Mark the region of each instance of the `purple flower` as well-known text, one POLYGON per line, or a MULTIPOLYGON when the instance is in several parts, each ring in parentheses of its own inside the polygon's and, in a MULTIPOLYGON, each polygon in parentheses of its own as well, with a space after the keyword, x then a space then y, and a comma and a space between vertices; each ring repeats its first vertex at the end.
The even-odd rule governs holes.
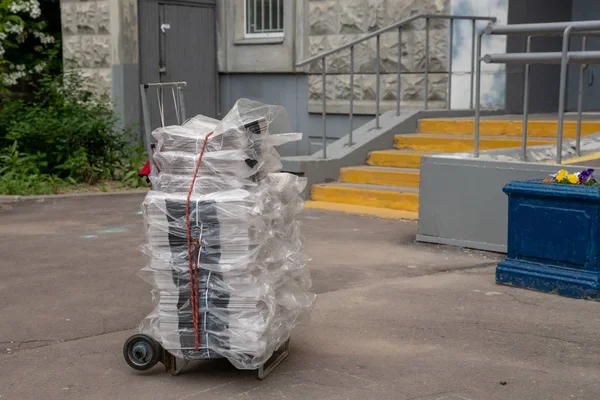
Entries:
POLYGON ((594 174, 594 169, 586 169, 579 174, 579 180, 581 184, 583 184, 589 182, 594 179, 593 172, 594 174))

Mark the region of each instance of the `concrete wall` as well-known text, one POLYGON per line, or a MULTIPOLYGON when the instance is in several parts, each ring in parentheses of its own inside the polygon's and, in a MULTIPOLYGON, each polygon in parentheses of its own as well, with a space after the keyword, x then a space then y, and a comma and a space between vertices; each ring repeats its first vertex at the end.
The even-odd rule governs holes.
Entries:
POLYGON ((110 0, 92 0, 88 1, 70 0, 60 0, 63 47, 63 57, 65 69, 79 69, 86 79, 89 88, 98 96, 110 96, 112 83, 112 67, 113 59, 111 38, 110 0))
MULTIPOLYGON (((313 56, 340 46, 364 35, 420 13, 430 13, 449 14, 450 0, 313 0, 308 2, 308 57, 313 56)), ((404 29, 402 48, 402 100, 405 105, 422 106, 424 97, 425 35, 425 20, 420 20, 404 29)), ((376 42, 374 38, 356 46, 354 70, 355 74, 354 97, 357 103, 356 112, 374 114, 376 90, 376 42)), ((448 55, 448 21, 434 21, 431 26, 430 41, 430 76, 429 97, 433 106, 444 107, 446 101, 447 81, 448 55)), ((348 112, 346 104, 350 96, 350 49, 332 55, 326 59, 328 112, 348 112)), ((397 98, 398 42, 397 31, 381 35, 381 98, 384 111, 393 108, 397 98)), ((307 69, 309 76, 309 110, 319 110, 322 98, 321 75, 322 67, 320 63, 313 63, 307 69)))
POLYGON ((137 123, 139 119, 139 97, 137 0, 60 0, 63 43, 63 57, 65 68, 79 70, 85 79, 86 86, 97 96, 110 98, 115 102, 118 112, 125 123, 137 123))
MULTIPOLYGON (((221 115, 225 114, 238 99, 244 97, 270 104, 280 104, 287 110, 292 130, 304 133, 303 142, 287 144, 278 149, 283 156, 305 155, 320 151, 322 144, 323 123, 321 114, 308 114, 308 83, 306 74, 224 74, 220 76, 221 107, 221 115)), ((347 115, 327 115, 327 135, 329 144, 349 132, 349 120, 347 115)), ((356 129, 374 118, 371 116, 354 116, 354 125, 356 129)))
POLYGON ((306 19, 307 0, 285 0, 283 14, 284 36, 269 38, 245 38, 244 12, 246 0, 219 0, 217 4, 218 20, 217 36, 218 46, 218 60, 219 72, 224 73, 289 73, 296 72, 295 63, 305 57, 307 45, 306 40, 306 19))
POLYGON ((419 215, 419 228, 417 240, 506 253, 507 237, 507 220, 508 200, 502 189, 509 181, 518 180, 543 179, 558 170, 560 166, 517 162, 488 161, 472 159, 445 158, 441 156, 423 157, 421 164, 420 202, 419 215))

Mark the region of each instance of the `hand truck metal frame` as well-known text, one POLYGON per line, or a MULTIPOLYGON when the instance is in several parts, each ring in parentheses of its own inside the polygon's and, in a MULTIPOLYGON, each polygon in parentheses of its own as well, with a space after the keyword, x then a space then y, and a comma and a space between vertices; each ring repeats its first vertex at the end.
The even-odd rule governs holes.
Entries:
MULTIPOLYGON (((164 348, 153 338, 145 334, 137 333, 127 339, 123 347, 123 355, 127 364, 137 371, 145 371, 151 369, 159 362, 164 365, 165 371, 173 375, 178 375, 192 360, 176 357, 164 348)), ((161 98, 164 88, 168 88, 172 90, 174 106, 178 123, 181 124, 186 121, 186 114, 183 90, 186 86, 187 82, 170 82, 168 83, 142 83, 140 87, 144 128, 144 143, 148 156, 151 173, 156 173, 156 167, 153 161, 154 146, 152 142, 152 136, 151 115, 149 110, 147 89, 156 88, 161 119, 164 125, 164 102, 161 98)), ((289 356, 290 338, 278 348, 268 360, 256 370, 258 380, 263 380, 280 364, 289 356)), ((206 359, 224 358, 220 356, 206 359)))

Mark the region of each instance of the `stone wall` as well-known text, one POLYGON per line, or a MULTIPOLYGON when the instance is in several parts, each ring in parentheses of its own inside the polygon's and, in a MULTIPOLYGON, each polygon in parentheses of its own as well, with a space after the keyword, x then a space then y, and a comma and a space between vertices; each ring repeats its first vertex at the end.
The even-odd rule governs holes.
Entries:
MULTIPOLYGON (((340 46, 364 35, 420 13, 430 13, 449 14, 450 0, 309 0, 309 57, 340 46)), ((424 96, 425 40, 425 20, 418 20, 403 30, 401 68, 403 74, 401 79, 402 103, 409 104, 415 102, 422 104, 424 96)), ((429 100, 438 101, 442 104, 446 101, 448 76, 444 73, 448 67, 448 21, 432 20, 430 34, 429 100)), ((376 96, 376 39, 373 38, 356 46, 354 64, 354 98, 358 101, 373 101, 376 96)), ((393 103, 397 100, 398 32, 382 34, 380 42, 381 100, 393 103)), ((328 57, 326 62, 327 80, 327 99, 347 101, 350 91, 350 48, 328 57)), ((319 103, 322 97, 321 63, 313 63, 309 69, 309 98, 312 103, 319 103)))
POLYGON ((110 96, 112 88, 112 51, 110 29, 110 2, 115 0, 60 0, 61 12, 63 47, 63 61, 66 69, 76 69, 81 71, 89 88, 98 96, 110 96))

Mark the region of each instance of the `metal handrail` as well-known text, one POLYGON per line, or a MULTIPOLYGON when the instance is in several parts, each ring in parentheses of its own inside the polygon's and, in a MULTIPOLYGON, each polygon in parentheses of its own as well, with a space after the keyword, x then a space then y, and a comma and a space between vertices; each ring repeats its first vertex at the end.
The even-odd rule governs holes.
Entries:
POLYGON ((525 64, 524 94, 522 140, 522 158, 526 160, 526 146, 528 122, 529 80, 530 64, 561 64, 560 80, 556 163, 561 164, 562 160, 562 148, 567 78, 567 68, 569 64, 581 64, 579 80, 577 129, 576 136, 576 154, 581 155, 580 147, 583 106, 583 75, 586 64, 600 63, 600 51, 586 51, 587 36, 595 37, 599 35, 600 27, 600 21, 574 21, 569 22, 531 24, 499 25, 490 24, 478 34, 477 43, 477 60, 475 93, 476 99, 475 111, 474 156, 479 158, 480 120, 481 62, 509 64, 514 63, 525 64), (526 54, 491 54, 481 57, 482 39, 484 35, 528 35, 526 54), (551 52, 531 53, 531 39, 535 36, 563 36, 562 52, 551 52), (582 50, 574 52, 569 51, 569 41, 571 36, 582 36, 582 50))
POLYGON ((573 31, 582 35, 582 32, 587 32, 586 36, 600 33, 592 31, 600 31, 600 21, 567 21, 565 22, 533 23, 505 25, 495 25, 491 24, 484 28, 484 34, 489 35, 517 35, 540 36, 551 36, 562 35, 565 30, 570 27, 573 31))
POLYGON ((294 65, 297 67, 301 67, 351 47, 361 43, 372 38, 401 27, 420 19, 424 18, 428 19, 465 20, 478 20, 495 22, 497 19, 494 17, 478 17, 480 16, 473 17, 461 15, 447 15, 425 14, 418 14, 378 30, 347 43, 336 48, 319 54, 299 62, 294 65))
MULTIPOLYGON (((350 129, 348 146, 353 146, 352 140, 354 107, 354 50, 356 45, 376 37, 376 97, 375 128, 380 129, 379 119, 380 115, 380 35, 394 30, 398 30, 398 67, 396 115, 400 115, 401 84, 402 28, 415 21, 424 18, 426 22, 424 87, 424 109, 428 110, 429 90, 429 58, 430 20, 449 20, 449 67, 447 72, 449 76, 447 109, 451 108, 451 91, 453 32, 453 24, 455 20, 471 20, 473 32, 472 45, 475 49, 476 27, 476 21, 496 21, 495 17, 455 15, 418 14, 378 30, 334 49, 319 54, 297 63, 295 67, 302 67, 311 63, 321 61, 322 67, 323 92, 322 97, 323 131, 323 158, 327 158, 326 149, 327 145, 326 100, 326 57, 350 48, 350 82, 349 117, 350 129)), ((475 56, 474 50, 472 56, 470 109, 473 109, 475 56)))
MULTIPOLYGON (((489 54, 482 56, 482 61, 489 64, 561 64, 563 55, 563 52, 537 52, 533 53, 529 52, 527 53, 513 53, 489 54)), ((593 63, 599 59, 600 59, 600 51, 576 51, 567 53, 567 60, 569 64, 582 64, 593 63)))

